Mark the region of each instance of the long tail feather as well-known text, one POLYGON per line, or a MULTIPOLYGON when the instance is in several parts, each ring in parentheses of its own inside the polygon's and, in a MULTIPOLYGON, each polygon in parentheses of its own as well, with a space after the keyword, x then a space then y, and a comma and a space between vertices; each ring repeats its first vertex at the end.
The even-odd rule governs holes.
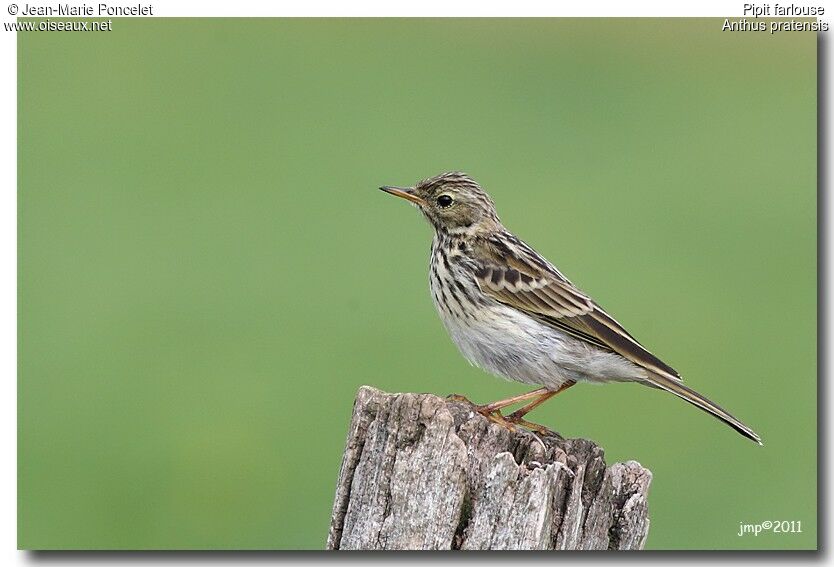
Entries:
POLYGON ((647 380, 648 384, 659 388, 674 394, 713 416, 722 421, 734 429, 742 435, 762 446, 761 438, 751 429, 718 405, 703 396, 682 383, 668 378, 664 376, 652 373, 647 380))

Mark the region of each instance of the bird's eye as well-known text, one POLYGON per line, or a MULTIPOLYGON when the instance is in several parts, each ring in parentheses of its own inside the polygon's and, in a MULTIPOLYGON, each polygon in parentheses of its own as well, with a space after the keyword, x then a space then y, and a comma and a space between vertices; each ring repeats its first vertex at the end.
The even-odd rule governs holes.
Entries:
POLYGON ((437 201, 438 205, 443 208, 446 208, 452 205, 453 201, 452 197, 446 194, 438 196, 437 201))

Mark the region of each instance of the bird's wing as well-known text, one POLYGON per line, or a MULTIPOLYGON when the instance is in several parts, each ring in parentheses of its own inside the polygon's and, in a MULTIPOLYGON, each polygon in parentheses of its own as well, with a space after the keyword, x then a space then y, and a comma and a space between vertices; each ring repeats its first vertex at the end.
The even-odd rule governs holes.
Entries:
POLYGON ((612 317, 531 248, 508 233, 504 233, 486 240, 481 245, 477 257, 485 259, 475 271, 475 279, 481 290, 499 302, 520 310, 542 322, 598 347, 615 352, 644 368, 676 380, 681 380, 680 374, 647 350, 612 317))

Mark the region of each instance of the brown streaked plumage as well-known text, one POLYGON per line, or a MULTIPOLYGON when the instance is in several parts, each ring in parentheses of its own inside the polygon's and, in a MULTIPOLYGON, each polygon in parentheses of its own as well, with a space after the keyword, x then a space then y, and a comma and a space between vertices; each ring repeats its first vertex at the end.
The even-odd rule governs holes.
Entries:
POLYGON ((422 212, 435 229, 430 266, 430 283, 433 299, 443 322, 457 346, 470 362, 500 376, 541 387, 529 393, 479 407, 479 411, 505 425, 516 423, 535 429, 541 427, 524 421, 524 415, 557 393, 579 382, 631 381, 669 391, 721 420, 748 438, 761 444, 760 436, 717 405, 683 384, 679 373, 645 348, 612 317, 538 253, 507 230, 498 218, 493 201, 473 179, 461 172, 450 172, 424 180, 411 187, 380 187, 384 191, 409 200, 422 212), (531 399, 530 403, 505 418, 499 410, 514 403, 531 399))

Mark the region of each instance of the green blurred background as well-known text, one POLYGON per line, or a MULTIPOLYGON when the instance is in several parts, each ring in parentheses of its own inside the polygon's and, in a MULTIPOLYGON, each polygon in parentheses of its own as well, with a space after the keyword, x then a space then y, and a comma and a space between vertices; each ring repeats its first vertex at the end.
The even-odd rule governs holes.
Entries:
POLYGON ((19 33, 19 546, 25 548, 93 548, 320 549, 324 546, 337 473, 355 391, 364 383, 390 391, 462 393, 481 403, 526 390, 468 366, 447 337, 429 301, 427 273, 430 228, 410 206, 376 190, 380 184, 407 184, 445 170, 465 169, 491 191, 505 224, 547 256, 698 389, 731 410, 763 435, 763 449, 670 395, 634 385, 579 386, 531 416, 566 435, 591 437, 605 447, 608 460, 636 459, 652 470, 650 549, 815 548, 816 537, 816 36, 811 33, 721 33, 721 19, 416 20, 117 19, 110 33, 19 33), (738 537, 739 522, 801 520, 803 533, 738 537))

